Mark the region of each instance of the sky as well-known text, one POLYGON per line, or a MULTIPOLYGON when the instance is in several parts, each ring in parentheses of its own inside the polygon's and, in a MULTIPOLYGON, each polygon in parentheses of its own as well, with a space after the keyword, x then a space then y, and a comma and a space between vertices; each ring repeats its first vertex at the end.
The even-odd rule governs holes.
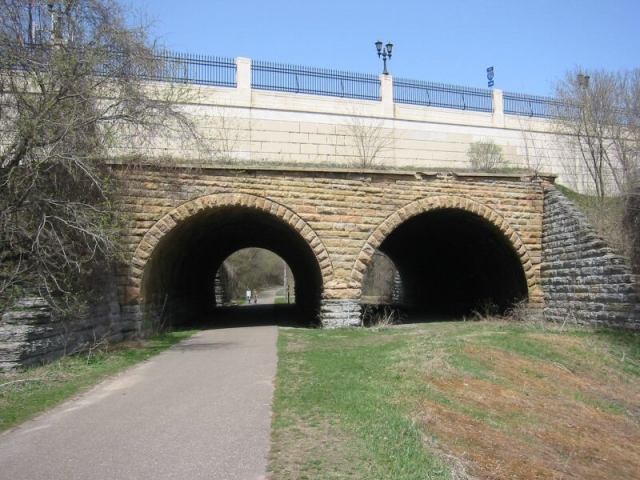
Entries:
POLYGON ((123 2, 152 22, 152 33, 170 49, 179 52, 235 58, 244 57, 256 60, 361 73, 380 74, 383 66, 374 44, 378 40, 395 45, 387 67, 392 77, 436 82, 469 87, 487 88, 487 67, 494 67, 494 88, 514 93, 553 96, 555 84, 569 71, 599 69, 618 71, 640 67, 640 0, 390 0, 386 1, 326 0, 307 1, 271 0, 131 0, 123 2))

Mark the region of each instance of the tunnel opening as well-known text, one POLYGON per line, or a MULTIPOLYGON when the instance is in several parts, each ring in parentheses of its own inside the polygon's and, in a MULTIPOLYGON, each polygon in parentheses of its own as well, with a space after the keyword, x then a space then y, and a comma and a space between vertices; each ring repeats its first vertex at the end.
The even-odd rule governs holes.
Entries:
POLYGON ((322 278, 319 266, 313 250, 296 229, 282 219, 262 210, 237 205, 213 207, 203 210, 182 221, 164 235, 154 249, 144 268, 141 288, 142 298, 157 325, 168 327, 207 327, 254 324, 277 324, 282 323, 308 326, 315 323, 322 290, 322 278), (295 295, 296 301, 294 305, 270 305, 266 308, 238 309, 220 304, 216 297, 216 275, 227 258, 235 252, 248 248, 258 248, 272 252, 288 265, 295 280, 295 295))
POLYGON ((289 266, 280 256, 266 249, 250 247, 236 251, 225 259, 215 275, 215 300, 216 306, 247 306, 256 305, 295 304, 295 278, 289 266))
POLYGON ((517 303, 528 298, 528 288, 525 273, 519 257, 512 244, 497 227, 479 215, 460 209, 440 209, 423 213, 409 219, 390 233, 380 246, 380 251, 389 257, 397 269, 401 285, 398 301, 410 321, 459 319, 480 314, 504 314, 517 303))

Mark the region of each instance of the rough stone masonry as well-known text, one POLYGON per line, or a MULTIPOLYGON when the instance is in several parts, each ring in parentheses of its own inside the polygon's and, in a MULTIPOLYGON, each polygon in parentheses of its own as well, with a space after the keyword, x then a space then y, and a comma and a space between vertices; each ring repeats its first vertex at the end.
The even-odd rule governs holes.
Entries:
POLYGON ((127 260, 105 283, 104 296, 93 303, 90 315, 73 323, 57 321, 38 299, 25 299, 11 311, 5 312, 0 323, 0 368, 37 363, 74 351, 99 338, 118 339, 142 333, 146 316, 163 312, 168 296, 162 289, 177 275, 179 284, 190 281, 179 273, 184 251, 196 245, 204 253, 222 249, 222 257, 246 245, 224 243, 216 232, 239 216, 249 220, 238 228, 251 230, 252 236, 269 238, 270 228, 283 233, 270 246, 277 252, 281 244, 298 252, 305 267, 318 273, 306 283, 319 294, 319 317, 326 328, 361 324, 361 285, 373 254, 394 231, 412 219, 430 212, 463 212, 486 224, 514 250, 525 278, 529 305, 544 309, 545 318, 555 321, 575 320, 584 323, 640 328, 638 281, 620 257, 604 244, 575 206, 554 187, 552 179, 506 175, 305 169, 249 168, 129 168, 113 166, 124 187, 120 205, 130 222, 122 237, 127 260), (206 241, 193 243, 193 237, 203 237, 206 241))

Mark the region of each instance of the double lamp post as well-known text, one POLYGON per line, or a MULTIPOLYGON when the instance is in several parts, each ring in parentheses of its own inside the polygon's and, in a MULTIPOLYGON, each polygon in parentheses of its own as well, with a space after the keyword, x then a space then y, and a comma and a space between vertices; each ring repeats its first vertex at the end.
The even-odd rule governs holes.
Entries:
POLYGON ((388 75, 389 73, 387 69, 387 59, 391 59, 393 44, 387 43, 383 48, 383 42, 378 40, 375 44, 376 46, 378 57, 382 58, 384 67, 383 72, 384 75, 388 75))

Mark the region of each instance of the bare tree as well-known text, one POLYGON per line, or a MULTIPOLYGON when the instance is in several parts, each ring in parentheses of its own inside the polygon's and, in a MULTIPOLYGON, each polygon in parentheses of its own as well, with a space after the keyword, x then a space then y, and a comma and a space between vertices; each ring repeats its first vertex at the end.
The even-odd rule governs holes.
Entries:
POLYGON ((557 96, 565 106, 557 120, 558 131, 563 134, 589 174, 593 193, 600 199, 612 194, 621 194, 628 188, 636 173, 638 162, 638 110, 637 101, 639 75, 637 71, 614 73, 598 70, 586 74, 579 70, 572 70, 556 86, 557 96))
POLYGON ((118 253, 117 239, 121 223, 114 209, 116 187, 106 161, 116 142, 150 142, 166 128, 190 133, 194 131, 172 102, 175 89, 155 87, 144 79, 159 77, 164 67, 155 54, 145 26, 129 27, 125 10, 114 0, 68 0, 56 2, 33 0, 0 0, 0 173, 0 311, 26 288, 37 288, 52 306, 62 307, 88 289, 92 272, 107 268, 118 253))
POLYGON ((385 129, 381 119, 367 119, 359 115, 353 115, 349 116, 345 127, 347 136, 351 139, 355 152, 355 165, 361 168, 371 168, 383 153, 392 147, 393 139, 385 129))
MULTIPOLYGON (((245 139, 246 133, 243 129, 241 119, 229 107, 217 107, 215 116, 210 121, 213 130, 212 147, 215 158, 223 163, 232 163, 237 159, 239 143, 245 139)), ((251 128, 249 120, 249 129, 251 128)))
POLYGON ((581 164, 588 173, 591 188, 585 193, 593 193, 600 204, 608 207, 613 204, 622 205, 618 223, 625 228, 636 265, 640 264, 640 217, 638 196, 640 192, 640 69, 615 73, 598 70, 587 72, 574 68, 556 86, 557 95, 564 107, 556 122, 558 130, 568 141, 570 150, 575 153, 581 164))
POLYGON ((527 120, 520 118, 519 121, 523 139, 524 147, 524 158, 527 169, 538 175, 544 167, 545 162, 549 159, 547 142, 545 140, 533 127, 531 119, 527 120))
POLYGON ((485 141, 477 141, 472 143, 469 147, 468 152, 468 156, 472 166, 475 169, 486 172, 493 172, 507 165, 503 155, 501 147, 496 144, 491 140, 485 141))

